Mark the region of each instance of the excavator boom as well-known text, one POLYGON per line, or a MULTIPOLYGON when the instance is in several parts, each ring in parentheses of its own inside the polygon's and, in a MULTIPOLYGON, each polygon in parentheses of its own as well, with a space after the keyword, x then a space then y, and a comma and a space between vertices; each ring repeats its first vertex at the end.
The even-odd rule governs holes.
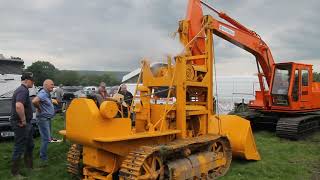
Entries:
POLYGON ((201 0, 200 2, 208 8, 214 12, 219 15, 219 17, 225 20, 231 24, 239 29, 244 31, 253 35, 257 35, 256 33, 250 30, 240 23, 226 14, 227 13, 221 12, 220 12, 205 2, 201 0))
POLYGON ((219 15, 223 19, 230 23, 231 25, 222 22, 216 19, 211 16, 206 16, 208 17, 207 26, 212 29, 214 34, 245 50, 249 52, 255 56, 257 61, 262 69, 264 75, 267 83, 269 87, 271 82, 272 76, 272 70, 275 63, 271 51, 265 42, 255 32, 250 30, 229 16, 225 13, 216 11, 213 7, 202 1, 198 0, 189 0, 188 13, 187 19, 190 20, 190 29, 192 29, 192 33, 189 33, 189 41, 195 38, 195 39, 192 43, 191 50, 198 49, 197 53, 193 53, 194 56, 199 52, 204 52, 204 47, 199 45, 204 41, 203 37, 202 32, 196 38, 196 34, 200 32, 201 28, 205 27, 204 22, 204 16, 201 16, 203 10, 199 6, 201 3, 219 15), (195 15, 191 17, 193 18, 188 18, 190 15, 195 15), (195 8, 189 8, 193 6, 195 8), (200 23, 203 26, 199 26, 200 23))

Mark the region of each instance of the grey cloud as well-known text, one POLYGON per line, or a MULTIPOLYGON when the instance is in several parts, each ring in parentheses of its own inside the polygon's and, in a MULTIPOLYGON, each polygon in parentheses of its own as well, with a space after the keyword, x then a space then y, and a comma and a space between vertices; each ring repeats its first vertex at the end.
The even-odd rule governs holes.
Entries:
MULTIPOLYGON (((0 20, 2 28, 0 30, 0 53, 15 56, 20 56, 25 59, 27 65, 30 65, 32 61, 40 59, 48 59, 60 69, 120 70, 131 70, 137 67, 141 58, 146 57, 157 61, 168 53, 173 55, 181 50, 178 39, 172 40, 169 35, 177 29, 178 21, 184 18, 187 5, 187 1, 177 0, 173 1, 149 0, 112 0, 108 1, 100 0, 91 1, 81 0, 70 0, 66 1, 58 0, 28 0, 22 1, 14 0, 10 1, 0 0, 0 20)), ((301 60, 308 59, 314 62, 320 57, 318 36, 320 25, 317 13, 320 2, 316 0, 309 0, 308 2, 283 0, 275 1, 262 0, 258 1, 241 0, 243 1, 206 0, 218 9, 226 12, 240 22, 259 33, 271 48, 274 57, 277 61, 290 60, 301 60)), ((215 41, 215 55, 222 73, 234 68, 234 73, 240 72, 248 66, 255 67, 254 56, 218 38, 215 41), (237 67, 227 69, 227 66, 232 66, 237 61, 237 67)), ((256 70, 251 68, 248 73, 255 73, 256 70)), ((205 9, 205 13, 213 14, 209 10, 205 9)))

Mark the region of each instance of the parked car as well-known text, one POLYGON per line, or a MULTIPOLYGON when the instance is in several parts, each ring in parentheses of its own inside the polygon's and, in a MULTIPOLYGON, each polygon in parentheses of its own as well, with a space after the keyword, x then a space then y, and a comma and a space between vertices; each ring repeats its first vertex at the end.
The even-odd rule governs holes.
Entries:
POLYGON ((86 86, 88 87, 84 87, 83 90, 83 91, 86 96, 90 95, 94 93, 97 93, 98 91, 98 87, 94 86, 86 86))
POLYGON ((64 86, 63 89, 64 93, 63 98, 65 100, 71 100, 77 96, 75 96, 75 92, 76 92, 80 90, 82 90, 82 86, 64 86))
MULTIPOLYGON (((6 139, 14 137, 14 133, 12 129, 10 121, 11 109, 12 97, 10 97, 0 96, 0 139, 6 139)), ((36 125, 36 121, 35 108, 33 108, 33 117, 31 121, 31 124, 32 122, 34 132, 33 132, 35 137, 39 135, 38 126, 36 125)), ((33 95, 29 98, 33 99, 35 96, 33 95)))

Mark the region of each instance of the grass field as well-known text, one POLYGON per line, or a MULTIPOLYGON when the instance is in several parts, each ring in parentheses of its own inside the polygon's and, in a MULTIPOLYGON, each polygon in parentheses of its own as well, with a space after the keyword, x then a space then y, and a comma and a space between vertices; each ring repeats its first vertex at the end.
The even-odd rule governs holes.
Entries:
MULTIPOLYGON (((260 132, 255 132, 256 143, 263 160, 255 162, 250 162, 242 160, 233 160, 231 167, 227 175, 220 179, 224 180, 235 179, 298 179, 320 179, 320 131, 309 137, 304 141, 290 141, 277 138, 272 132, 258 131, 260 132)), ((71 176, 68 175, 66 171, 66 153, 68 150, 70 143, 66 142, 67 143, 53 143, 49 144, 49 149, 48 153, 49 159, 49 166, 43 169, 36 169, 31 172, 28 179, 36 180, 45 179, 71 179, 71 176)), ((0 144, 0 179, 10 179, 11 177, 9 169, 13 142, 11 141, 2 141, 0 144)), ((54 132, 54 137, 60 137, 57 132, 58 130, 63 128, 63 120, 61 116, 57 116, 53 122, 54 132)), ((35 142, 36 146, 34 152, 35 166, 36 168, 39 161, 39 151, 40 139, 36 137, 35 142)))

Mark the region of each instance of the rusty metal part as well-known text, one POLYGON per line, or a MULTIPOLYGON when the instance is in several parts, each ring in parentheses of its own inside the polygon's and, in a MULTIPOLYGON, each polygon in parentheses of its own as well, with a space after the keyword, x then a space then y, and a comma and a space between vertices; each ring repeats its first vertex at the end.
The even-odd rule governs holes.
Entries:
POLYGON ((230 165, 232 157, 232 153, 230 144, 227 138, 223 137, 208 135, 187 139, 180 139, 164 145, 158 146, 144 146, 137 150, 130 152, 122 163, 119 173, 120 179, 126 179, 130 180, 137 179, 192 179, 197 178, 212 179, 224 175, 227 171, 230 165), (186 157, 185 149, 190 150, 190 155, 186 157))
POLYGON ((185 148, 183 151, 183 155, 186 157, 187 157, 192 153, 190 149, 189 148, 185 148))
POLYGON ((193 179, 198 178, 200 179, 208 176, 208 172, 210 171, 214 171, 215 167, 215 162, 216 156, 214 152, 212 152, 206 151, 189 156, 186 158, 176 160, 168 163, 166 168, 168 172, 169 178, 170 179, 193 179))
POLYGON ((83 172, 82 169, 83 168, 82 161, 82 151, 83 149, 81 145, 77 144, 72 144, 67 154, 67 171, 73 175, 75 177, 79 179, 82 179, 83 172))

